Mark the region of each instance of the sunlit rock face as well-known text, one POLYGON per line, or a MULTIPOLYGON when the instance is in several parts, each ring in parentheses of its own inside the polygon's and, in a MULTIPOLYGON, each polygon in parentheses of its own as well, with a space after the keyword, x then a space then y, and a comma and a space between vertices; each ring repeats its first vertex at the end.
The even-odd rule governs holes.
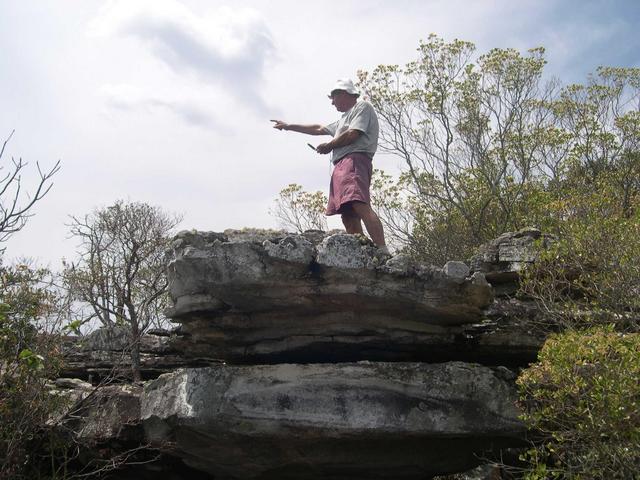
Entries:
POLYGON ((470 345, 465 344, 464 326, 482 321, 483 311, 492 301, 492 289, 480 273, 470 276, 461 275, 462 268, 443 269, 412 263, 404 254, 389 258, 356 235, 337 234, 321 238, 302 235, 287 235, 257 240, 237 239, 220 234, 185 232, 177 237, 169 254, 168 270, 170 294, 175 306, 167 313, 176 321, 181 323, 189 346, 182 349, 194 355, 220 358, 236 363, 322 362, 370 360, 415 360, 444 358, 442 350, 457 346, 460 351, 459 358, 467 358, 470 345))
POLYGON ((295 365, 222 366, 200 369, 184 369, 161 377, 147 386, 143 395, 141 414, 148 440, 156 444, 170 444, 190 467, 211 473, 216 478, 363 478, 425 478, 436 473, 463 471, 477 464, 477 455, 504 446, 518 444, 524 432, 515 407, 515 392, 509 372, 460 362, 450 362, 441 364, 362 362, 356 363, 295 365))

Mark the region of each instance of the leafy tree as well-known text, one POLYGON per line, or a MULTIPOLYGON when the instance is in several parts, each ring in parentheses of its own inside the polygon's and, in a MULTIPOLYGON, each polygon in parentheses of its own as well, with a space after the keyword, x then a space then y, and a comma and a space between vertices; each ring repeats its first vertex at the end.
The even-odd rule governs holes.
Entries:
POLYGON ((143 203, 118 201, 112 206, 95 210, 81 218, 72 217, 71 234, 79 240, 79 261, 65 265, 64 278, 73 297, 87 306, 89 312, 83 321, 88 322, 96 320, 106 327, 112 327, 116 325, 127 326, 131 332, 131 359, 132 373, 135 380, 140 380, 140 362, 139 339, 152 323, 162 321, 162 312, 166 306, 167 299, 166 295, 167 285, 163 256, 169 241, 169 236, 181 220, 179 215, 169 214, 158 208, 143 203))
POLYGON ((558 240, 546 250, 540 252, 536 263, 525 271, 521 284, 521 293, 536 301, 556 328, 583 328, 598 325, 614 324, 619 331, 640 331, 640 304, 638 288, 640 284, 640 209, 640 197, 628 202, 619 196, 618 174, 600 174, 591 185, 591 190, 565 188, 564 199, 555 203, 558 216, 564 219, 554 227, 558 240))
POLYGON ((555 230, 565 219, 556 206, 562 200, 567 188, 588 188, 604 171, 616 178, 616 194, 629 212, 638 190, 638 148, 640 125, 639 100, 640 68, 601 68, 583 85, 560 86, 559 81, 543 81, 544 48, 531 49, 524 55, 513 49, 494 49, 476 58, 474 44, 458 40, 448 43, 432 35, 427 42, 420 43, 416 60, 404 66, 382 65, 369 72, 359 72, 360 86, 377 110, 381 125, 380 148, 401 157, 406 168, 397 186, 409 194, 411 220, 398 228, 392 223, 387 224, 419 258, 438 263, 454 258, 467 259, 477 246, 504 232, 532 225, 555 230))
POLYGON ((407 250, 414 254, 412 247, 418 244, 419 240, 416 236, 416 219, 419 215, 421 206, 416 200, 417 196, 409 175, 405 173, 401 175, 396 179, 382 170, 374 169, 372 174, 370 194, 372 203, 385 229, 385 236, 389 245, 393 246, 396 251, 407 250))
MULTIPOLYGON (((442 224, 457 222, 462 233, 477 245, 517 225, 520 205, 525 199, 528 185, 544 172, 540 167, 545 157, 544 147, 549 145, 550 114, 544 103, 552 99, 557 87, 554 83, 543 83, 544 48, 531 49, 525 57, 514 49, 495 49, 477 58, 477 64, 472 63, 475 48, 472 43, 457 40, 448 44, 434 35, 418 47, 418 59, 402 67, 395 65, 382 65, 370 72, 359 72, 360 85, 376 109, 381 121, 380 148, 402 157, 419 205, 417 218, 424 231, 434 229, 433 241, 442 229, 442 224)), ((447 252, 449 258, 468 255, 468 241, 459 250, 447 252)))

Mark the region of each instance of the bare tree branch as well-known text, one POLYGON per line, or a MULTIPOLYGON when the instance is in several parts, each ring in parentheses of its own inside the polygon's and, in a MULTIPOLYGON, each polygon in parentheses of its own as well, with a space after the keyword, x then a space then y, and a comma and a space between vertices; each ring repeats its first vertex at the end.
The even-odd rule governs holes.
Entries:
MULTIPOLYGON (((34 193, 23 200, 22 189, 22 180, 21 173, 27 165, 20 157, 17 161, 13 158, 9 169, 0 180, 0 243, 4 242, 13 234, 21 230, 29 217, 33 215, 33 206, 48 194, 54 184, 50 180, 60 169, 60 161, 57 161, 51 169, 45 171, 36 163, 39 179, 34 193)), ((1 162, 6 147, 14 132, 14 130, 4 142, 0 151, 0 160, 1 162)), ((0 170, 8 168, 0 163, 0 170)))

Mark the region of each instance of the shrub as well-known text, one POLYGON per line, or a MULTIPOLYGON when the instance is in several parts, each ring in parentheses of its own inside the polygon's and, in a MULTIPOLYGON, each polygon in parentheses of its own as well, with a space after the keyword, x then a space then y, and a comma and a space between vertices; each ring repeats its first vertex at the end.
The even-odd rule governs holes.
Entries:
POLYGON ((56 308, 56 297, 46 285, 49 272, 43 269, 32 269, 23 265, 15 267, 0 267, 0 478, 32 478, 28 472, 43 459, 34 454, 38 446, 54 440, 54 433, 45 427, 52 413, 60 409, 63 399, 51 395, 46 383, 56 376, 61 363, 58 336, 53 334, 49 321, 56 308))
POLYGON ((320 191, 314 192, 306 192, 299 184, 290 184, 280 191, 278 199, 276 199, 274 207, 270 210, 270 214, 275 217, 281 227, 287 229, 291 229, 295 232, 301 233, 307 230, 313 229, 326 230, 327 226, 325 215, 325 211, 328 200, 326 196, 320 191))
POLYGON ((594 327, 583 332, 573 331, 550 335, 539 354, 539 362, 523 372, 517 382, 519 387, 524 411, 523 419, 536 435, 536 446, 530 449, 523 458, 532 466, 525 478, 532 480, 551 478, 597 479, 632 479, 640 472, 640 334, 615 332, 613 327, 594 327))
POLYGON ((554 208, 561 222, 549 226, 559 239, 548 249, 540 252, 537 262, 523 274, 522 292, 535 300, 553 322, 561 328, 585 328, 596 325, 614 324, 619 331, 638 331, 640 324, 640 212, 637 197, 630 202, 633 208, 627 208, 622 204, 610 177, 602 176, 589 187, 565 191, 564 197, 555 203, 554 208))

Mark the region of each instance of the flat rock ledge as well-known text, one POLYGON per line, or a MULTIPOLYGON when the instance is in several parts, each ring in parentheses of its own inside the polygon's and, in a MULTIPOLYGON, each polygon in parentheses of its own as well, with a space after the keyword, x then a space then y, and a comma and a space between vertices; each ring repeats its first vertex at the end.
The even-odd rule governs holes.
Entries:
POLYGON ((218 358, 236 363, 304 362, 374 360, 414 360, 422 358, 416 354, 430 344, 453 344, 456 333, 451 327, 476 323, 482 319, 483 311, 493 300, 492 289, 481 272, 471 274, 463 262, 450 262, 443 268, 417 264, 404 255, 385 256, 361 236, 342 234, 323 236, 321 231, 302 234, 267 233, 248 237, 221 233, 188 231, 177 235, 168 254, 169 293, 174 305, 167 313, 173 321, 182 323, 186 343, 180 348, 189 354, 218 358), (334 358, 322 357, 330 352, 334 358))
POLYGON ((211 474, 217 479, 369 479, 373 478, 422 479, 438 474, 463 471, 477 465, 501 447, 521 444, 524 433, 515 404, 516 394, 511 373, 505 369, 492 369, 478 365, 452 362, 442 364, 361 362, 335 365, 330 364, 238 366, 223 365, 207 368, 178 370, 148 383, 141 398, 141 416, 147 441, 182 460, 191 468, 211 474))
MULTIPOLYGON (((100 328, 84 336, 66 336, 62 345, 65 359, 60 376, 79 378, 96 383, 102 379, 108 378, 120 381, 132 378, 129 354, 131 347, 130 332, 124 327, 115 326, 110 328, 100 328)), ((174 347, 179 344, 180 332, 157 329, 152 329, 140 338, 140 371, 143 379, 151 379, 179 368, 207 366, 211 364, 211 359, 199 359, 193 356, 186 357, 174 347)))

